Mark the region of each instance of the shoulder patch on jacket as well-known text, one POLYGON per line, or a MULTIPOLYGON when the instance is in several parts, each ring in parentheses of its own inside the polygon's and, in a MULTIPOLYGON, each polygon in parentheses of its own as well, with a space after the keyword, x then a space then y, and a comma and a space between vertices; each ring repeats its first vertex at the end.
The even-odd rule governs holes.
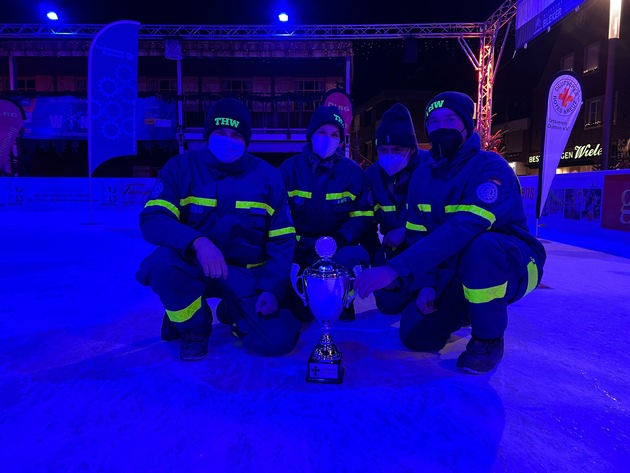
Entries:
POLYGON ((154 185, 151 191, 151 198, 155 199, 156 198, 160 195, 164 188, 164 184, 162 182, 158 181, 154 184, 154 185))
POLYGON ((485 182, 478 186, 476 193, 477 197, 483 202, 488 203, 492 203, 496 201, 498 197, 498 189, 497 185, 492 182, 485 182))

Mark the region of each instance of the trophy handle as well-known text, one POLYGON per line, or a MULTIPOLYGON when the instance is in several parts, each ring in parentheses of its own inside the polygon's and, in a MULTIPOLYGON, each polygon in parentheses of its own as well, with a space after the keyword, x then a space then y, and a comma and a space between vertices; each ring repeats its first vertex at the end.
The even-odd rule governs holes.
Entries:
POLYGON ((298 264, 293 263, 291 270, 290 277, 292 285, 295 291, 302 301, 303 301, 305 306, 307 306, 307 302, 304 287, 304 278, 303 274, 298 277, 298 273, 300 268, 298 264), (298 281, 300 281, 303 290, 298 289, 298 281))
POLYGON ((347 309, 351 304, 358 294, 354 288, 354 281, 363 269, 361 265, 355 265, 353 268, 353 272, 355 277, 351 277, 350 280, 352 287, 346 294, 344 304, 347 309))

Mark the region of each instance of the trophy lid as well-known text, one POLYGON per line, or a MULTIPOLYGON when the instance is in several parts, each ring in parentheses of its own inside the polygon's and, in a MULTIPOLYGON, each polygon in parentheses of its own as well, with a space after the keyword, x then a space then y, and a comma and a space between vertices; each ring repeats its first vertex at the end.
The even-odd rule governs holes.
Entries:
POLYGON ((305 269, 304 273, 311 277, 328 278, 349 277, 348 269, 331 259, 336 251, 336 241, 331 237, 325 236, 318 239, 315 244, 315 249, 318 255, 322 258, 312 265, 305 269))

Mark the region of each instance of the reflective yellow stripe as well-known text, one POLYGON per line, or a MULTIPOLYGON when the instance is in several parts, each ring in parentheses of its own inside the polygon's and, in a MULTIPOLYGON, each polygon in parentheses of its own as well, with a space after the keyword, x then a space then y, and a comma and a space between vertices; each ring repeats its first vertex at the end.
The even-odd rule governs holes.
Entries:
POLYGON ((528 283, 525 295, 529 293, 535 289, 538 283, 538 271, 536 263, 533 259, 527 264, 528 278, 528 283))
POLYGON ((309 199, 312 198, 312 193, 307 191, 297 190, 293 190, 288 192, 288 196, 291 197, 297 196, 309 199))
POLYGON ((293 227, 284 227, 286 228, 282 228, 274 230, 270 230, 268 234, 269 237, 273 237, 287 234, 291 234, 295 233, 295 228, 293 227))
POLYGON ((380 209, 384 211, 385 212, 394 212, 397 210, 395 205, 386 206, 382 206, 378 204, 374 207, 374 210, 375 212, 379 210, 380 209))
POLYGON ((157 199, 155 200, 149 200, 145 205, 145 207, 157 206, 165 208, 173 213, 177 218, 179 220, 180 216, 180 212, 178 208, 174 205, 166 200, 157 199))
POLYGON ((450 205, 445 207, 445 213, 466 212, 470 212, 481 217, 487 219, 490 223, 490 227, 497 220, 494 214, 486 210, 474 205, 450 205))
POLYGON ((191 196, 185 198, 180 200, 180 206, 183 206, 191 204, 195 204, 200 206, 211 207, 217 207, 217 200, 215 199, 202 198, 191 196))
POLYGON ((353 202, 356 198, 356 196, 348 191, 345 191, 341 193, 330 193, 325 196, 327 201, 330 200, 335 200, 342 199, 346 197, 349 197, 353 202))
POLYGON ((507 281, 501 285, 482 289, 470 289, 463 285, 464 293, 465 298, 470 302, 478 304, 485 303, 489 302, 493 300, 505 297, 507 288, 507 281))
POLYGON ((267 211, 267 212, 271 217, 275 212, 275 210, 265 203, 250 201, 236 201, 236 208, 244 209, 257 208, 263 209, 267 211))
POLYGON ((424 212, 431 212, 431 205, 429 204, 418 204, 417 206, 419 211, 424 212))
POLYGON ((190 319, 201 307, 202 302, 202 298, 199 297, 187 307, 181 310, 175 311, 166 310, 167 315, 169 319, 173 322, 181 323, 186 321, 190 319))
POLYGON ((372 211, 356 211, 352 212, 349 212, 349 216, 352 217, 372 217, 374 216, 374 212, 372 211))
POLYGON ((248 264, 246 265, 246 269, 250 269, 262 266, 266 264, 266 261, 264 261, 260 263, 248 264))
POLYGON ((425 226, 411 223, 412 222, 406 222, 406 223, 405 227, 410 230, 417 231, 421 231, 426 232, 427 230, 425 226))

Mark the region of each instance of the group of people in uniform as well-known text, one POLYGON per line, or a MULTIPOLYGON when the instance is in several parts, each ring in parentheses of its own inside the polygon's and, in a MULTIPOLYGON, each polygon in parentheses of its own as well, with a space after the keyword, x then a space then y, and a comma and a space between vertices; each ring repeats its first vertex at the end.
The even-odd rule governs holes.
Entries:
MULTIPOLYGON (((288 354, 296 345, 303 322, 313 317, 288 283, 292 265, 297 264, 302 270, 318 260, 314 244, 321 235, 334 237, 338 250, 333 259, 347 268, 363 267, 353 284, 362 299, 373 293, 380 312, 400 315, 400 340, 411 350, 436 352, 444 347, 452 333, 468 323, 471 327, 471 337, 456 366, 468 373, 483 373, 495 368, 503 356, 508 305, 532 291, 540 281, 546 255, 542 244, 528 232, 518 178, 500 155, 481 149, 480 137, 474 130, 474 104, 468 95, 450 91, 439 94, 427 104, 423 123, 431 148, 420 151, 409 111, 399 102, 385 112, 376 132, 377 162, 365 171, 341 152, 345 126, 338 108, 322 105, 315 110, 306 129, 307 142, 300 153, 286 160, 278 168, 246 152, 252 135, 249 111, 243 102, 230 98, 219 99, 209 110, 203 133, 208 149, 189 151, 171 158, 161 170, 139 220, 143 237, 158 248, 141 263, 136 279, 156 292, 163 304, 162 339, 181 341, 181 359, 198 360, 206 357, 214 319, 207 298, 220 298, 215 314, 220 322, 229 325, 246 350, 269 356, 288 354)), ((351 321, 356 318, 352 305, 339 318, 351 321)))

